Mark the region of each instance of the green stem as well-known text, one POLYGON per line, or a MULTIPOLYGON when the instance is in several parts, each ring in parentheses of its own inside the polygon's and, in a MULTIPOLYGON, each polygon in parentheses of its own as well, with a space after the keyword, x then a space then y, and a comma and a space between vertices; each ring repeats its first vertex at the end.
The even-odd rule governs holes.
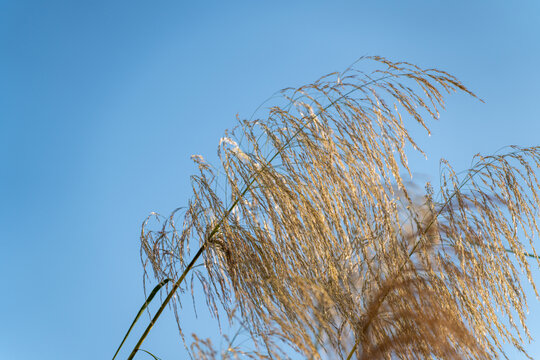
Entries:
POLYGON ((190 270, 203 252, 205 250, 207 242, 205 242, 201 247, 197 253, 184 271, 179 279, 174 285, 162 304, 154 316, 132 351, 128 358, 130 360, 134 357, 137 352, 155 323, 165 308, 168 303, 171 299, 185 277, 190 270))
POLYGON ((142 351, 148 354, 154 358, 154 360, 162 360, 156 356, 148 351, 143 349, 139 349, 139 351, 142 351))
POLYGON ((112 359, 113 360, 114 360, 122 347, 134 326, 144 311, 157 293, 161 288, 162 287, 171 280, 167 278, 159 283, 160 284, 156 285, 140 309, 128 330, 117 350, 112 359))

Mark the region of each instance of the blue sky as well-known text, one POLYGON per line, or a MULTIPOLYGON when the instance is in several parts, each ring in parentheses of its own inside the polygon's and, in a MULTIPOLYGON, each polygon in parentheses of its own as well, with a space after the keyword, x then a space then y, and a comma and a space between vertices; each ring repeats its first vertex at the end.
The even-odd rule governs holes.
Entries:
MULTIPOLYGON (((342 70, 361 55, 377 55, 449 71, 485 100, 484 104, 462 95, 448 96, 447 109, 433 126, 433 135, 420 141, 429 155, 428 160, 412 160, 418 172, 436 178, 439 158, 446 157, 458 170, 467 168, 474 153, 490 154, 506 144, 538 145, 540 141, 540 1, 520 1, 230 1, 51 1, 0 0, 0 267, 4 292, 0 299, 0 359, 110 359, 143 299, 139 248, 140 224, 151 210, 165 214, 186 203, 190 193, 189 176, 197 170, 190 160, 191 153, 213 157, 223 131, 235 125, 235 115, 248 116, 266 98, 283 87, 302 85, 330 72, 342 70)), ((169 311, 159 322, 144 347, 164 359, 185 359, 172 315, 169 311)), ((186 332, 215 333, 213 325, 205 320, 203 299, 196 296, 200 318, 195 320, 189 301, 183 312, 186 332)), ((540 305, 531 297, 531 331, 540 339, 540 305)), ((540 345, 527 346, 533 356, 540 359, 540 345)))

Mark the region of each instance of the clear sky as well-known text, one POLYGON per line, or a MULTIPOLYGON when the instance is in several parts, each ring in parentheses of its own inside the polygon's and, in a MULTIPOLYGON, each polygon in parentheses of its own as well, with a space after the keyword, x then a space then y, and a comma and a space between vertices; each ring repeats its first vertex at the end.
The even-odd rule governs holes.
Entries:
MULTIPOLYGON (((144 299, 139 251, 140 224, 151 210, 165 214, 186 203, 190 193, 189 176, 197 170, 190 160, 191 153, 213 158, 222 131, 235 125, 235 115, 246 116, 276 90, 309 82, 326 73, 342 70, 361 55, 377 55, 449 71, 485 100, 484 104, 462 95, 448 96, 447 110, 433 127, 433 136, 421 140, 430 159, 412 162, 419 172, 436 178, 439 158, 446 157, 458 170, 467 168, 474 153, 490 154, 506 144, 540 145, 540 1, 440 1, 314 1, 146 1, 0 0, 0 270, 3 291, 0 297, 0 359, 109 359, 144 299)), ((165 360, 186 358, 170 311, 160 321, 144 346, 165 360)), ((217 332, 204 318, 204 299, 196 295, 201 320, 195 320, 190 302, 183 310, 186 332, 217 332)), ((540 339, 540 305, 532 298, 530 324, 533 336, 540 339)), ((540 358, 540 345, 527 346, 534 358, 540 358)))

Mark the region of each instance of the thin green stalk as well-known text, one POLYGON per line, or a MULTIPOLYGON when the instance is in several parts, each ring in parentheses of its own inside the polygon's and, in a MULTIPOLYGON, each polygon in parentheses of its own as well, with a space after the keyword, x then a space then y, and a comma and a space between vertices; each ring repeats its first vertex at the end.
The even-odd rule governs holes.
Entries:
POLYGON ((122 347, 134 326, 142 314, 159 290, 167 283, 172 280, 167 278, 162 281, 157 285, 154 288, 140 309, 128 330, 117 350, 112 359, 113 360, 114 360, 122 347))
POLYGON ((188 265, 177 282, 176 282, 160 307, 154 316, 132 351, 127 360, 131 360, 135 355, 144 341, 146 337, 172 297, 186 276, 205 249, 207 244, 206 240, 192 260, 188 265))
MULTIPOLYGON (((522 255, 539 260, 540 260, 540 256, 536 256, 533 254, 528 253, 524 252, 523 254, 522 252, 522 255)), ((515 254, 515 252, 509 249, 505 249, 506 252, 507 250, 507 252, 515 254)))
POLYGON ((148 351, 143 349, 139 349, 139 351, 142 351, 148 354, 154 358, 156 360, 162 360, 156 356, 148 351))
MULTIPOLYGON (((220 220, 215 226, 203 243, 180 277, 171 289, 169 293, 142 335, 127 360, 132 359, 165 308, 172 298, 174 294, 180 286, 187 274, 193 267, 196 262, 206 249, 210 240, 219 230, 225 220, 243 197, 249 191, 261 172, 267 168, 272 162, 285 148, 289 146, 292 141, 310 122, 309 120, 297 130, 255 174, 251 178, 242 192, 228 209, 220 220)), ((351 90, 342 95, 318 112, 318 115, 335 105, 339 101, 359 89, 390 77, 393 75, 387 75, 373 80, 351 90)), ((312 121, 316 116, 309 116, 312 121)), ((303 120, 309 117, 304 115, 303 120)))

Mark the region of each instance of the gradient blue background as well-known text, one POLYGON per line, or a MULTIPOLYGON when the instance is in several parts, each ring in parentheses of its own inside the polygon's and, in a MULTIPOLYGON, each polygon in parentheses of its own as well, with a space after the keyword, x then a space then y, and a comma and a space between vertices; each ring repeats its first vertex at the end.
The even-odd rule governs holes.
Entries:
MULTIPOLYGON (((140 224, 151 210, 165 214, 186 203, 190 193, 189 176, 197 170, 190 160, 191 153, 213 158, 222 132, 235 124, 235 113, 246 116, 276 90, 309 82, 324 74, 343 69, 361 55, 377 55, 450 71, 485 100, 484 104, 462 95, 449 96, 441 121, 433 124, 433 136, 420 141, 430 156, 427 161, 415 156, 410 162, 417 172, 437 179, 439 157, 446 157, 458 170, 467 168, 475 152, 491 153, 507 144, 540 145, 540 1, 199 1, 0 1, 0 268, 2 292, 0 298, 0 359, 110 359, 144 298, 139 253, 140 224)), ((166 312, 144 346, 165 360, 185 358, 171 312, 166 312)), ((186 332, 218 333, 206 320, 202 296, 196 296, 200 319, 195 319, 189 301, 183 312, 186 332)), ((533 336, 540 338, 540 305, 532 297, 530 324, 533 336)), ((533 343, 527 347, 535 359, 540 357, 540 345, 533 343)))

